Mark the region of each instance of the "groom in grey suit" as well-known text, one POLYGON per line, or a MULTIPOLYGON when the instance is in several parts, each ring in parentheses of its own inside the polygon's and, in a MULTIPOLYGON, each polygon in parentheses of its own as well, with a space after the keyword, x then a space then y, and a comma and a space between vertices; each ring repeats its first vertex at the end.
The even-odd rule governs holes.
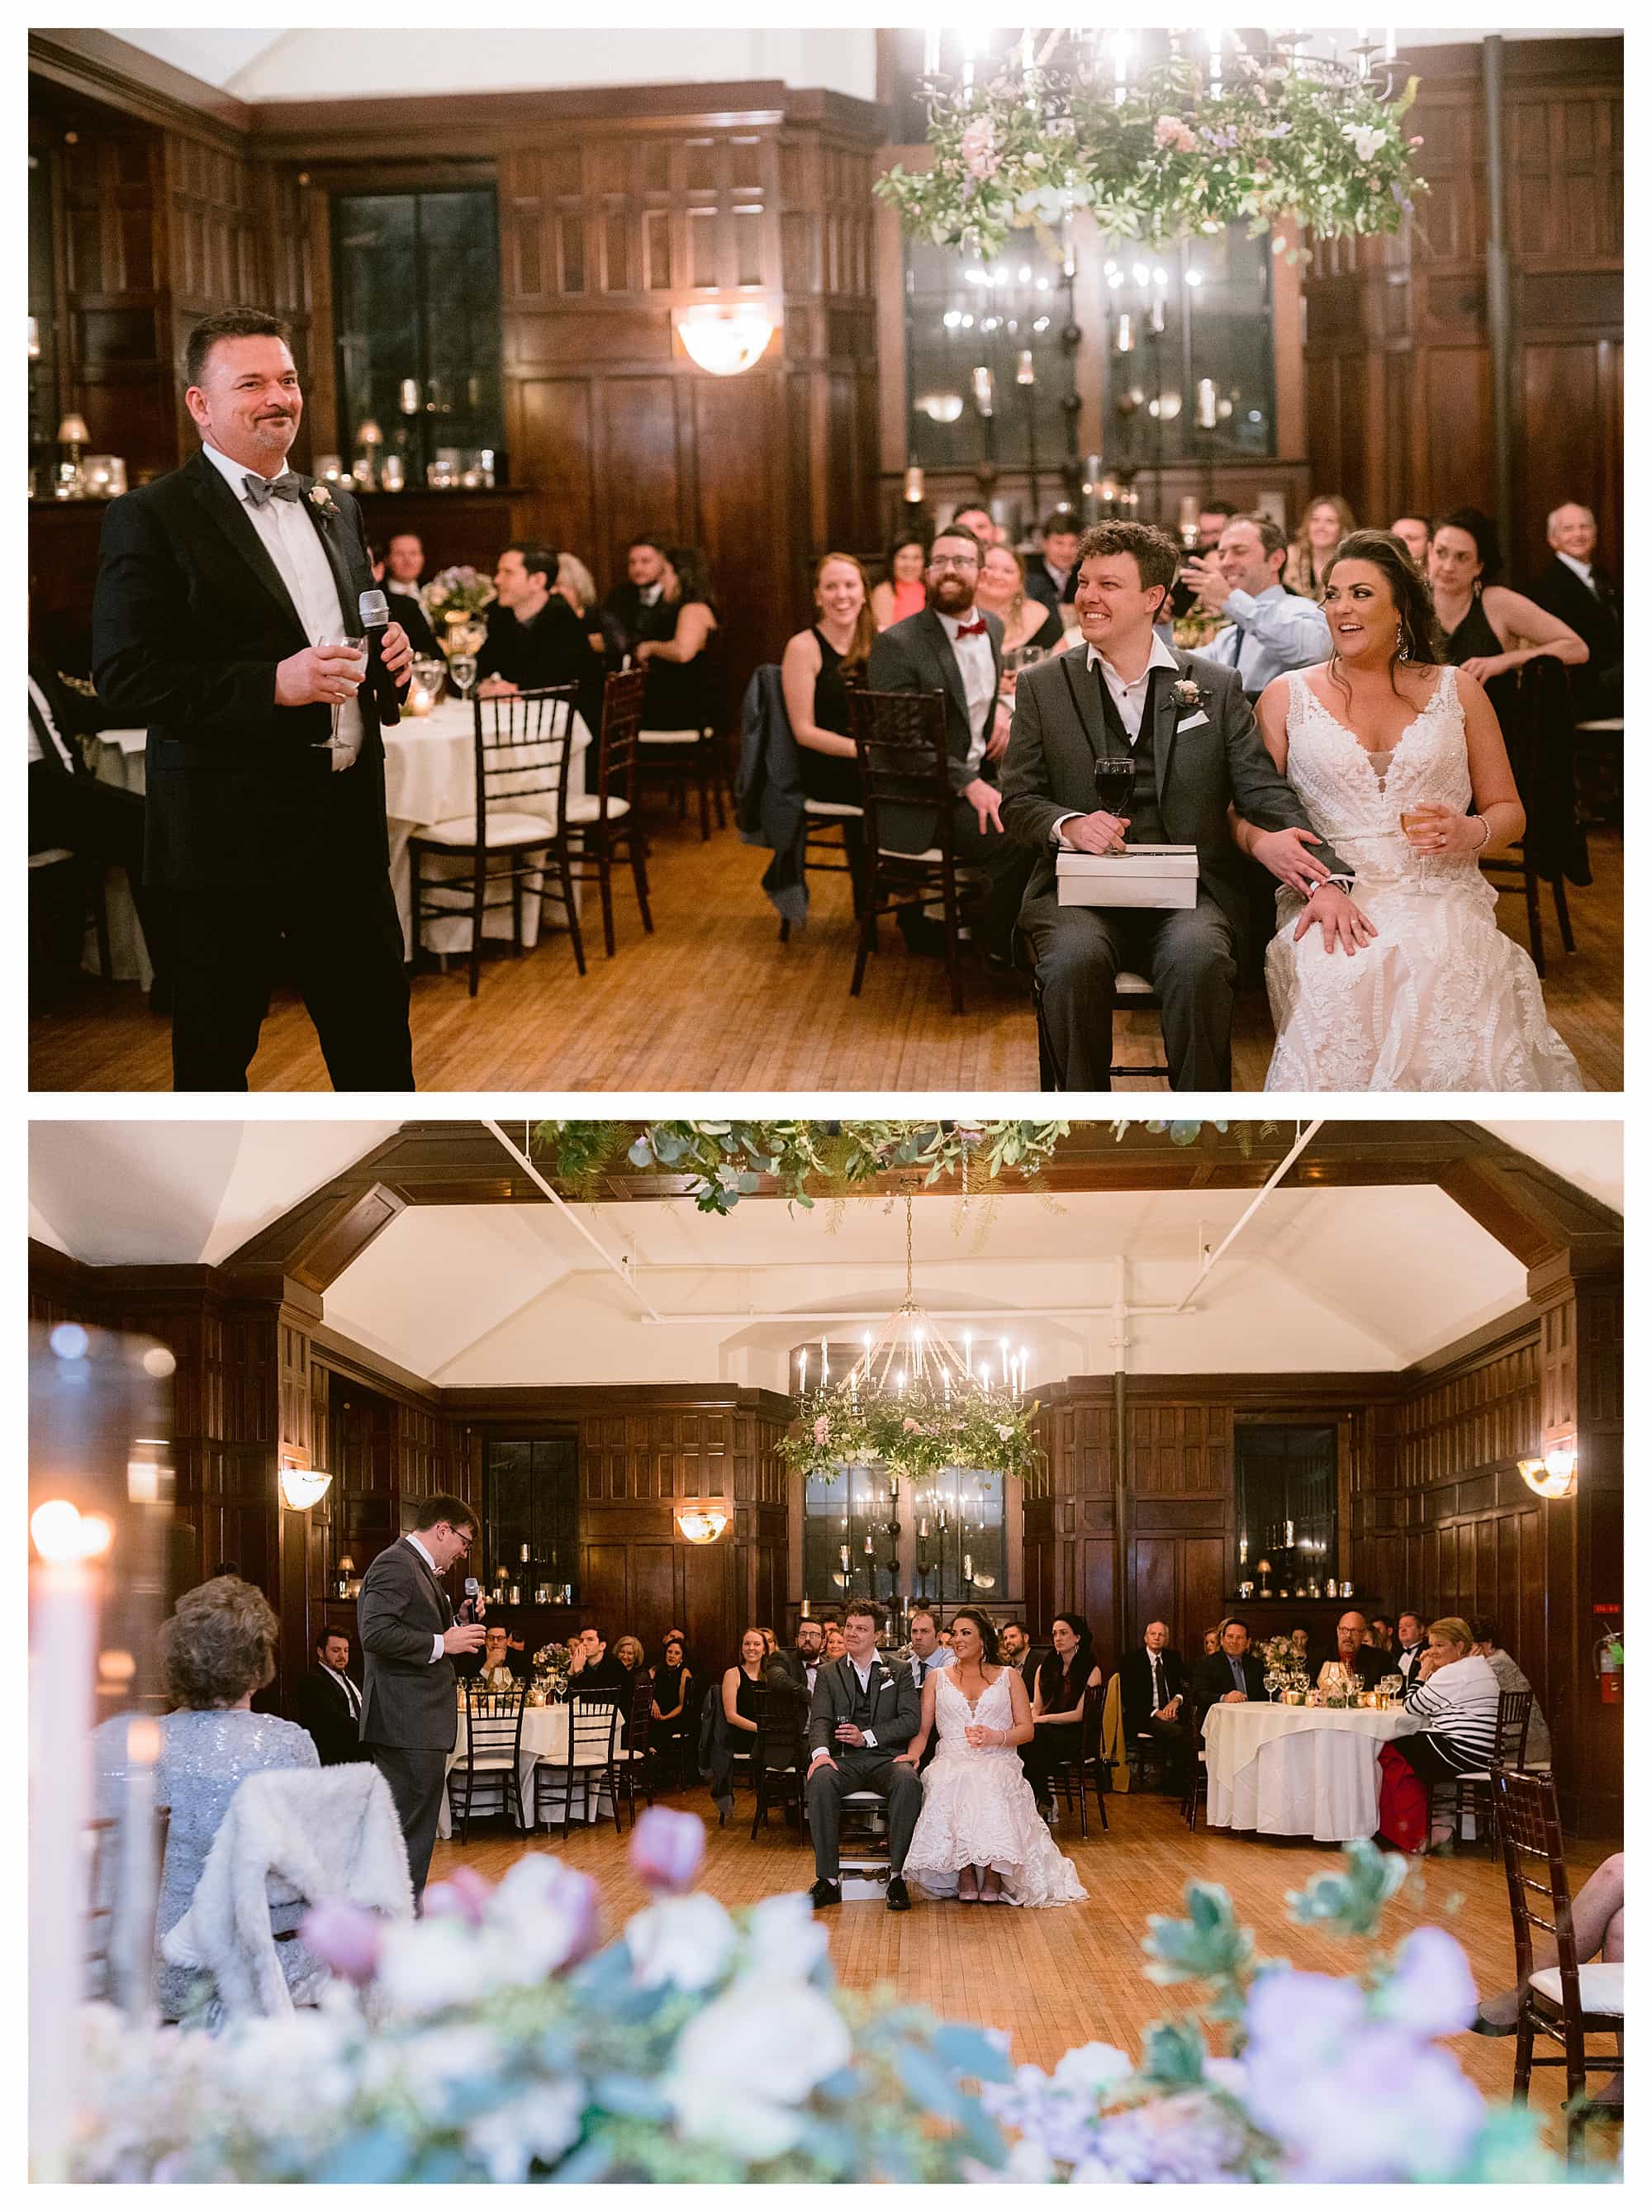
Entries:
POLYGON ((1180 556, 1173 541, 1152 526, 1116 521, 1090 529, 1080 544, 1076 605, 1086 643, 1021 674, 1003 781, 1003 820, 1011 835, 1036 853, 1020 919, 1031 943, 1046 1035, 1064 1091, 1109 1090, 1114 977, 1125 966, 1148 973, 1159 996, 1173 1089, 1217 1091, 1231 1088, 1230 1027, 1248 866, 1230 834, 1229 806, 1263 831, 1254 856, 1308 898, 1298 934, 1319 924, 1328 951, 1354 949, 1358 913, 1349 896, 1353 872, 1314 834, 1297 795, 1267 756, 1236 671, 1173 648, 1154 630, 1175 580, 1180 556), (1192 908, 1062 907, 1058 903, 1056 854, 1062 848, 1099 854, 1136 843, 1195 845, 1199 868, 1198 902, 1192 908), (1128 812, 1117 817, 1096 806, 1096 764, 1109 756, 1129 760, 1134 775, 1128 812))
POLYGON ((487 1633, 480 1622, 457 1622, 440 1578, 467 1551, 477 1526, 473 1510, 457 1497, 437 1495, 416 1510, 415 1528, 375 1556, 363 1578, 358 1604, 358 1629, 365 1657, 360 1736, 390 1789, 407 1844, 416 1907, 422 1900, 438 1821, 447 1761, 457 1737, 457 1685, 452 1657, 477 1650, 487 1633))
POLYGON ((887 1801, 890 1877, 884 1894, 888 1910, 906 1911, 910 1903, 902 1871, 921 1804, 921 1784, 913 1765, 895 1763, 917 1734, 922 1716, 920 1695, 910 1668, 889 1668, 876 1651, 876 1638, 884 1624, 884 1608, 869 1601, 855 1601, 846 1608, 843 1627, 847 1656, 817 1668, 808 1728, 811 1758, 805 1788, 808 1817, 815 1847, 817 1876, 811 1895, 817 1908, 841 1901, 839 1839, 842 1797, 849 1792, 872 1790, 887 1801))

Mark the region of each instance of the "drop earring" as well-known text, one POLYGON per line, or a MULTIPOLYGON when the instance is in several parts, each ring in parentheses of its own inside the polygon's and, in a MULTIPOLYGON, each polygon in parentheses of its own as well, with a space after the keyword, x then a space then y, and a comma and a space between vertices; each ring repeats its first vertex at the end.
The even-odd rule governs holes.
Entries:
POLYGON ((1400 660, 1403 663, 1408 660, 1410 657, 1408 643, 1403 626, 1399 626, 1396 631, 1396 642, 1398 647, 1400 660))

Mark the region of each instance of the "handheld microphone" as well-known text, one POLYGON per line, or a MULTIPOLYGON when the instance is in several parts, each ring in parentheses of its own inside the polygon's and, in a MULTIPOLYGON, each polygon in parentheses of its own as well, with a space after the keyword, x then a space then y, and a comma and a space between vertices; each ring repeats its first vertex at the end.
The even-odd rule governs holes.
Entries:
POLYGON ((400 717, 397 682, 382 661, 382 635, 391 621, 387 599, 383 590, 375 588, 362 592, 358 597, 358 616, 368 643, 369 672, 380 722, 384 726, 398 726, 400 717))
POLYGON ((480 1583, 477 1576, 468 1576, 465 1580, 465 1598, 460 1610, 460 1617, 470 1621, 479 1620, 481 1610, 480 1583))

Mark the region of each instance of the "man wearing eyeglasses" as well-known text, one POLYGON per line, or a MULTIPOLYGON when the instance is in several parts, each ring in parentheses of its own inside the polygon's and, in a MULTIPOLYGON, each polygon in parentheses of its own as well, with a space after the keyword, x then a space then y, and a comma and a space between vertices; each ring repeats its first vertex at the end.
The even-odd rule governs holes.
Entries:
MULTIPOLYGON (((881 633, 873 644, 867 667, 867 688, 873 691, 944 691, 953 848, 959 865, 982 872, 986 886, 967 911, 977 950, 991 969, 1009 972, 1011 938, 1032 857, 1005 836, 999 815, 997 765, 1007 742, 1007 732, 998 728, 1004 628, 997 617, 975 608, 983 547, 972 532, 955 524, 945 526, 932 542, 926 574, 926 608, 881 633)), ((920 805, 886 805, 878 810, 879 842, 889 851, 920 854, 935 846, 939 815, 920 805)), ((929 952, 944 951, 941 925, 904 908, 897 916, 909 949, 929 952)))
POLYGON ((468 1552, 477 1526, 474 1510, 459 1498, 438 1494, 416 1509, 414 1528, 377 1555, 364 1575, 358 1605, 358 1629, 365 1660, 360 1736, 391 1790, 407 1846, 416 1910, 421 1909, 450 1753, 457 1738, 457 1681, 453 1659, 481 1648, 487 1632, 481 1622, 458 1623, 441 1579, 468 1552))

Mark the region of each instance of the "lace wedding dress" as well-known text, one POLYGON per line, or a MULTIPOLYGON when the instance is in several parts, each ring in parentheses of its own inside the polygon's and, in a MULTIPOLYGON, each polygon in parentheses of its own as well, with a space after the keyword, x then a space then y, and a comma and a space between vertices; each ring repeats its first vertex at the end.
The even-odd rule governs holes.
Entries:
POLYGON ((1357 871, 1353 897, 1381 933, 1351 957, 1339 948, 1327 954, 1318 928, 1292 942, 1303 901, 1282 885, 1276 902, 1281 927, 1266 950, 1266 981, 1278 1040, 1265 1087, 1297 1091, 1530 1091, 1582 1090, 1582 1075, 1570 1052, 1550 1024, 1532 959, 1497 927, 1495 894, 1472 855, 1418 855, 1400 829, 1400 811, 1432 803, 1463 812, 1473 799, 1465 728, 1455 667, 1442 668, 1435 690, 1388 756, 1371 754, 1315 695, 1300 671, 1289 677, 1287 776, 1314 827, 1357 871))
POLYGON ((1071 1863, 1059 1852, 1037 1808, 1014 1745, 973 1750, 965 1741, 965 1728, 975 1723, 1003 1732, 1014 1725, 1007 1667, 986 1688, 974 1705, 953 1683, 951 1669, 934 1674, 937 1755, 923 1774, 923 1803, 902 1871, 931 1894, 955 1895, 960 1870, 968 1865, 996 1869, 1010 1902, 1032 1907, 1081 1901, 1087 1896, 1071 1863))

